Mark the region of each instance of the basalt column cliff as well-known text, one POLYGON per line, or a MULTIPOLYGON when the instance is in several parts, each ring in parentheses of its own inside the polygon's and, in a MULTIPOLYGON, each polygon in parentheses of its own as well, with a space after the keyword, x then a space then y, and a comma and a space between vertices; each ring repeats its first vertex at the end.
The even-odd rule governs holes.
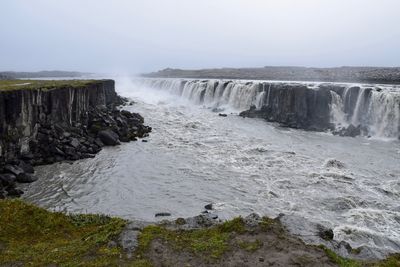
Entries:
POLYGON ((105 145, 116 145, 121 142, 127 142, 147 135, 151 128, 143 125, 144 120, 139 114, 117 109, 117 106, 124 103, 124 99, 116 94, 113 80, 87 80, 83 81, 2 81, 0 85, 0 198, 7 196, 19 196, 22 192, 15 188, 15 183, 31 182, 37 179, 34 175, 32 166, 52 163, 65 160, 75 160, 94 156, 105 145))

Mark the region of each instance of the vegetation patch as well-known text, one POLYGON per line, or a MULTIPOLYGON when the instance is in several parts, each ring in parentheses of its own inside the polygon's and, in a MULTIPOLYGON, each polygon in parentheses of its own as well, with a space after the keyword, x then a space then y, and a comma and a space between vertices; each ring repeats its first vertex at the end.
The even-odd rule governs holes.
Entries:
POLYGON ((113 218, 102 215, 68 215, 61 213, 53 213, 26 203, 20 200, 0 200, 0 242, 1 246, 0 261, 0 265, 10 265, 18 263, 24 266, 46 266, 52 264, 58 264, 61 266, 115 266, 120 264, 123 253, 120 248, 116 246, 110 248, 107 244, 118 236, 126 224, 124 220, 117 218, 113 218))
POLYGON ((0 91, 7 91, 33 89, 38 90, 38 89, 46 91, 55 89, 64 88, 82 88, 88 85, 96 84, 102 81, 98 80, 0 80, 0 91))
POLYGON ((325 252, 328 257, 329 257, 331 261, 341 267, 359 267, 364 266, 359 261, 351 259, 347 259, 340 256, 331 250, 323 246, 320 246, 325 252))
POLYGON ((393 254, 386 259, 380 262, 376 265, 374 266, 383 267, 400 267, 400 254, 393 254))
POLYGON ((257 239, 254 241, 242 241, 238 242, 239 247, 249 252, 254 252, 261 248, 263 245, 262 241, 261 241, 257 239))
POLYGON ((160 239, 168 242, 175 250, 186 250, 197 255, 216 259, 223 255, 225 252, 229 250, 229 242, 235 233, 238 234, 246 232, 243 219, 240 217, 210 228, 191 230, 169 230, 162 226, 151 225, 144 228, 139 238, 139 247, 137 251, 140 257, 143 257, 149 248, 152 241, 156 239, 160 239))

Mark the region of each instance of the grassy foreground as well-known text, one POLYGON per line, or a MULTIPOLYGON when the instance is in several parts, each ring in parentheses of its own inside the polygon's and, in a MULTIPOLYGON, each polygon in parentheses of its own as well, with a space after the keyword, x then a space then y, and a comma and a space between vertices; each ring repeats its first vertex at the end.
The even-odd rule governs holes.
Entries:
POLYGON ((99 80, 42 80, 0 80, 0 91, 8 91, 26 89, 37 89, 48 90, 65 87, 71 87, 75 88, 77 87, 81 87, 99 82, 99 80))
MULTIPOLYGON (((246 226, 243 219, 239 217, 216 226, 197 230, 172 230, 167 227, 158 225, 151 225, 144 228, 139 237, 139 246, 132 259, 128 259, 124 252, 115 242, 127 223, 125 220, 99 215, 67 215, 62 213, 50 212, 19 200, 0 200, 0 266, 138 266, 161 266, 164 261, 165 257, 175 260, 188 258, 197 265, 203 263, 217 266, 226 259, 230 259, 234 255, 239 253, 245 257, 258 259, 260 254, 267 259, 270 255, 269 251, 284 241, 281 245, 287 246, 297 242, 296 249, 300 248, 309 253, 320 253, 325 260, 332 266, 344 266, 348 267, 365 266, 395 267, 400 265, 400 256, 396 255, 380 262, 361 262, 340 257, 330 250, 313 246, 308 246, 297 240, 286 235, 273 219, 264 218, 256 230, 249 230, 246 226), (273 235, 279 239, 274 241, 276 245, 270 246, 266 240, 272 240, 273 235)), ((300 258, 300 266, 308 266, 307 257, 300 258)), ((184 219, 177 219, 176 224, 184 223, 184 219)), ((165 266, 174 266, 166 263, 165 266)))

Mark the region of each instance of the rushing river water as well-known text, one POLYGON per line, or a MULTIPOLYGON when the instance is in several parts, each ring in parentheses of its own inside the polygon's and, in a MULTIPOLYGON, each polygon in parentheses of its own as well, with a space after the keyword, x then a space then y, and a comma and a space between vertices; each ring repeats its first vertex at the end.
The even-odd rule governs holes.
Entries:
POLYGON ((273 217, 281 213, 299 216, 313 222, 317 222, 334 229, 335 240, 345 240, 355 247, 363 245, 385 251, 400 251, 400 145, 398 141, 387 141, 363 138, 351 138, 334 136, 328 133, 310 132, 279 127, 259 119, 245 119, 233 114, 223 117, 200 105, 196 105, 163 91, 145 88, 125 82, 117 84, 117 91, 134 99, 136 104, 125 108, 131 111, 138 112, 144 116, 146 124, 154 127, 147 142, 137 142, 125 143, 120 146, 104 148, 95 158, 66 163, 37 167, 37 174, 40 180, 27 186, 25 198, 29 201, 50 209, 74 212, 102 213, 121 216, 125 218, 154 221, 156 212, 170 212, 173 217, 187 217, 199 214, 207 203, 215 203, 216 212, 221 219, 255 212, 273 217), (334 159, 344 162, 345 168, 327 167, 326 161, 334 159))

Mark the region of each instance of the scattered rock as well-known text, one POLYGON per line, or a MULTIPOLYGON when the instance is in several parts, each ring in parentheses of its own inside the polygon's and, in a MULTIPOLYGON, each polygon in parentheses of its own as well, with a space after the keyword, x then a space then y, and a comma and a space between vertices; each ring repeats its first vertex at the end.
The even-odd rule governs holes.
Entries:
POLYGON ((197 216, 189 218, 186 219, 186 224, 188 229, 193 229, 205 227, 209 227, 214 225, 218 222, 216 220, 209 216, 208 215, 210 214, 202 214, 197 216))
POLYGON ((203 207, 207 210, 212 210, 213 208, 213 204, 211 203, 206 205, 203 207))
POLYGON ((165 212, 159 212, 161 213, 157 213, 156 212, 155 217, 162 217, 171 216, 171 213, 165 212))
POLYGON ((70 144, 73 148, 77 149, 80 145, 80 143, 78 139, 76 138, 71 138, 70 144))
POLYGON ((333 230, 322 225, 318 224, 317 226, 318 236, 325 240, 330 241, 328 240, 333 240, 334 236, 333 230))
POLYGON ((23 171, 27 173, 32 173, 30 174, 34 173, 34 169, 32 165, 27 163, 23 161, 20 161, 18 165, 18 167, 20 167, 23 171))
POLYGON ((20 197, 23 193, 23 191, 18 189, 14 187, 7 187, 6 190, 7 192, 9 197, 20 197))
POLYGON ((258 226, 261 221, 261 217, 257 214, 256 213, 252 213, 250 214, 244 218, 244 221, 246 225, 250 227, 254 227, 258 226))
POLYGON ((0 174, 0 184, 2 184, 4 186, 8 186, 15 185, 16 180, 16 176, 12 174, 6 173, 4 174, 0 174))
POLYGON ((112 146, 119 145, 120 143, 118 134, 108 129, 107 130, 103 130, 98 133, 98 136, 101 141, 106 145, 112 146))
POLYGON ((325 167, 328 168, 335 168, 342 169, 346 167, 344 163, 338 160, 334 159, 330 159, 325 163, 325 167))
POLYGON ((175 220, 175 224, 179 225, 183 225, 186 224, 186 220, 183 218, 178 218, 175 220))
POLYGON ((38 178, 32 175, 33 174, 26 173, 22 173, 17 176, 16 181, 20 183, 31 183, 37 180, 38 178))
POLYGON ((334 131, 333 134, 343 136, 351 137, 355 137, 361 135, 362 129, 361 125, 355 126, 351 124, 346 128, 345 127, 339 130, 334 131))
POLYGON ((21 168, 17 166, 13 165, 6 165, 5 167, 4 165, 4 170, 6 173, 10 173, 16 176, 17 176, 22 173, 24 173, 24 170, 21 168))

